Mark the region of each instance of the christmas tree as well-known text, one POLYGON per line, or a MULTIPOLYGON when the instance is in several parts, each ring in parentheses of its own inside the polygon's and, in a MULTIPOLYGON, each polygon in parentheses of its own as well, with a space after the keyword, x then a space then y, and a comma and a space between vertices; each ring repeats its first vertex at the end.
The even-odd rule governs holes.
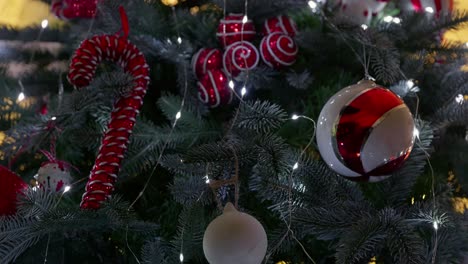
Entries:
POLYGON ((468 13, 453 11, 453 1, 377 1, 231 0, 216 1, 86 0, 54 0, 49 7, 61 21, 18 30, 7 28, 0 31, 1 88, 0 203, 0 263, 379 263, 463 263, 468 252, 467 209, 468 97, 465 44, 446 40, 443 32, 463 26, 468 20, 468 13))

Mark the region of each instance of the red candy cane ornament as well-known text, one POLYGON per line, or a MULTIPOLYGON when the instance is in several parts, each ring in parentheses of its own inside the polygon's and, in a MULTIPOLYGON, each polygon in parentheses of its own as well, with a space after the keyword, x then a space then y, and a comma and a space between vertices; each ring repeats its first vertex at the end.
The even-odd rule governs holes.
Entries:
POLYGON ((68 78, 71 83, 79 88, 89 85, 94 77, 97 66, 104 60, 113 61, 134 77, 134 85, 132 90, 128 95, 124 95, 115 102, 108 127, 104 135, 95 163, 90 174, 85 193, 82 198, 81 209, 98 209, 101 203, 109 197, 114 189, 114 184, 127 148, 130 136, 145 95, 149 81, 149 69, 144 56, 135 45, 129 42, 127 38, 129 29, 127 16, 121 6, 120 11, 122 20, 123 36, 115 35, 107 35, 95 36, 82 42, 72 58, 68 78))

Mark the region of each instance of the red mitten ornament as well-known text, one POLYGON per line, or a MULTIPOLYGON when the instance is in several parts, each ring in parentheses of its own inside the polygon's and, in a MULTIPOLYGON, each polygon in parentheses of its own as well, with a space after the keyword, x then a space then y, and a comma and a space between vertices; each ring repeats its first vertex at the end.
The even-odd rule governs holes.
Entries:
POLYGON ((217 36, 221 44, 221 45, 225 47, 235 42, 242 41, 252 41, 255 37, 256 33, 255 28, 253 23, 249 18, 244 22, 243 20, 245 19, 243 14, 230 14, 221 20, 217 30, 217 36))
POLYGON ((135 45, 128 41, 128 21, 122 6, 120 9, 122 21, 123 36, 113 35, 107 35, 95 36, 82 42, 72 58, 68 78, 71 83, 79 88, 89 85, 94 77, 97 67, 104 59, 113 62, 120 66, 134 78, 134 87, 128 95, 124 95, 115 102, 108 127, 104 134, 95 163, 90 174, 85 193, 82 199, 81 207, 96 209, 100 207, 100 203, 110 196, 114 188, 114 184, 127 148, 130 136, 145 95, 149 81, 149 69, 144 56, 135 45))
POLYGON ((400 5, 403 11, 410 12, 423 12, 434 13, 437 17, 443 14, 448 14, 452 12, 454 3, 454 0, 412 0, 410 1, 401 1, 400 5))
POLYGON ((287 16, 283 15, 281 15, 265 20, 263 28, 263 35, 267 35, 274 32, 279 32, 285 34, 286 34, 292 37, 296 36, 297 32, 297 28, 296 23, 292 19, 287 16))
POLYGON ((254 68, 258 65, 259 59, 259 53, 256 47, 252 43, 245 41, 240 42, 236 42, 232 44, 227 47, 223 56, 223 67, 226 72, 236 78, 242 71, 250 70, 254 68))
POLYGON ((64 20, 76 18, 90 18, 95 17, 97 8, 97 4, 98 0, 53 0, 51 7, 53 13, 59 18, 64 20))
POLYGON ((320 154, 329 167, 336 172, 352 180, 359 181, 379 181, 388 177, 395 171, 400 168, 408 157, 412 149, 414 141, 414 123, 412 115, 409 109, 397 95, 371 81, 365 80, 355 85, 349 86, 343 89, 330 98, 321 111, 317 124, 317 141, 320 154))
POLYGON ((261 42, 260 47, 260 53, 263 61, 269 66, 278 69, 288 66, 292 65, 296 60, 298 51, 298 47, 293 39, 287 35, 277 32, 275 32, 264 37, 261 42))
POLYGON ((17 195, 23 192, 27 188, 27 184, 17 175, 4 166, 0 166, 0 216, 11 215, 16 214, 17 195))
POLYGON ((206 74, 208 70, 221 69, 222 67, 222 51, 218 49, 208 48, 201 48, 192 58, 192 68, 195 74, 199 79, 206 74))
POLYGON ((231 90, 228 86, 228 79, 225 73, 221 70, 209 70, 206 75, 202 77, 198 83, 198 95, 200 100, 207 105, 213 108, 229 104, 233 98, 233 94, 231 90))

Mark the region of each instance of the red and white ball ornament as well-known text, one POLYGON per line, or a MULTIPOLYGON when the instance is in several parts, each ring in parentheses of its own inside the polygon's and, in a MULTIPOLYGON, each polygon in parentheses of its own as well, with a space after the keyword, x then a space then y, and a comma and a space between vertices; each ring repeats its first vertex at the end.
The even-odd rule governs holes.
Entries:
POLYGON ((291 66, 296 61, 298 52, 298 48, 295 42, 292 38, 287 35, 278 32, 274 32, 264 37, 261 42, 260 47, 260 51, 261 57, 265 64, 276 69, 280 69, 286 66, 291 66))
POLYGON ((402 166, 413 148, 415 127, 411 112, 401 99, 391 91, 377 85, 373 81, 364 80, 355 85, 349 86, 341 90, 329 99, 321 111, 317 124, 317 141, 319 150, 323 159, 332 170, 352 180, 375 182, 385 179, 402 166))
POLYGON ((17 175, 13 172, 4 166, 0 166, 0 216, 12 215, 16 213, 17 201, 17 196, 26 190, 28 185, 17 175))
POLYGON ((267 35, 274 32, 279 32, 285 34, 286 34, 292 37, 296 36, 297 32, 298 32, 296 23, 292 19, 287 16, 283 15, 280 15, 275 17, 265 20, 263 27, 263 35, 267 35))
POLYGON ((201 101, 205 104, 212 108, 229 104, 233 98, 233 92, 228 86, 229 81, 227 75, 221 70, 210 70, 198 81, 198 96, 201 101))
POLYGON ((228 14, 225 18, 221 19, 217 31, 217 36, 222 46, 226 47, 235 42, 242 41, 251 41, 255 38, 256 34, 255 27, 251 19, 246 19, 245 14, 228 14))
POLYGON ((222 67, 222 51, 218 49, 210 48, 201 48, 192 58, 192 68, 195 74, 199 79, 206 74, 208 70, 221 69, 222 67))
POLYGON ((338 14, 342 17, 351 22, 359 25, 364 24, 369 24, 371 20, 373 11, 370 6, 367 0, 343 0, 339 8, 338 14))
POLYGON ((97 4, 98 0, 53 0, 51 7, 52 12, 59 18, 64 20, 76 18, 90 18, 95 17, 97 10, 97 4))
POLYGON ((41 167, 38 171, 37 175, 35 177, 41 187, 52 192, 58 193, 59 192, 63 192, 66 186, 70 186, 72 179, 70 172, 64 165, 59 163, 53 162, 48 162, 41 166, 41 167))
POLYGON ((205 256, 210 264, 261 264, 266 254, 268 241, 266 233, 263 227, 259 221, 248 214, 237 211, 235 207, 229 202, 225 207, 222 215, 213 220, 208 226, 204 234, 203 243, 203 248, 205 256))
POLYGON ((260 55, 256 47, 252 43, 245 41, 237 42, 232 44, 227 47, 223 56, 223 67, 226 73, 230 74, 231 76, 236 77, 243 71, 251 70, 255 68, 258 64, 260 55))
POLYGON ((372 16, 376 16, 383 10, 390 0, 367 0, 368 5, 371 12, 372 12, 372 16))
POLYGON ((424 12, 433 13, 437 16, 440 16, 442 14, 450 14, 453 10, 454 0, 412 0, 410 1, 401 1, 400 4, 403 11, 410 12, 424 12))

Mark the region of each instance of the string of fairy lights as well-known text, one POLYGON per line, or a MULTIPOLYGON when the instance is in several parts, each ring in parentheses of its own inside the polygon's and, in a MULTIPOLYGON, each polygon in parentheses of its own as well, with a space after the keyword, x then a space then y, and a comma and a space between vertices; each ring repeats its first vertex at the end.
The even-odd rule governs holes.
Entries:
MULTIPOLYGON (((295 237, 291 228, 293 199, 292 197, 293 181, 294 172, 300 167, 302 158, 313 143, 315 138, 316 124, 312 118, 299 114, 295 114, 290 117, 290 120, 305 120, 309 122, 313 125, 313 133, 307 145, 302 149, 296 161, 291 166, 291 171, 288 177, 289 186, 288 195, 288 219, 285 223, 289 232, 302 248, 304 252, 313 263, 315 263, 303 246, 295 237)), ((186 67, 184 65, 183 69, 184 79, 183 96, 179 108, 174 117, 168 137, 160 151, 158 158, 144 186, 135 199, 128 208, 129 211, 143 195, 148 187, 157 167, 158 167, 172 135, 175 130, 178 120, 182 117, 182 113, 188 93, 188 79, 186 67)), ((241 104, 245 104, 248 106, 244 100, 247 90, 249 79, 249 69, 247 68, 245 72, 245 78, 241 86, 240 93, 236 92, 236 85, 233 79, 229 79, 228 86, 241 104)), ((162 0, 170 3, 171 8, 177 36, 176 42, 180 46, 183 41, 179 29, 177 15, 175 11, 175 6, 178 0, 162 0)), ((320 10, 323 1, 308 1, 307 3, 313 13, 319 13, 326 21, 326 16, 320 10)), ((436 197, 434 186, 435 182, 433 169, 429 159, 429 154, 424 149, 431 172, 432 178, 432 194, 434 209, 437 212, 436 197)), ((26 95, 24 86, 21 80, 17 80, 20 90, 17 97, 17 101, 20 102, 26 99, 26 95)), ((382 21, 389 23, 401 24, 401 18, 390 16, 385 16, 382 21)), ((468 100, 468 95, 458 94, 454 99, 457 104, 465 104, 468 100)), ((41 23, 41 29, 35 41, 40 41, 41 36, 48 26, 48 20, 44 19, 41 23)), ((364 66, 366 73, 368 72, 368 61, 367 57, 361 58, 359 54, 353 48, 353 51, 364 66)), ((241 23, 247 23, 248 19, 248 0, 244 0, 244 16, 241 23)), ((433 228, 435 231, 435 240, 437 243, 437 232, 441 224, 436 218, 433 222, 433 228)), ((184 263, 183 244, 183 230, 182 233, 182 240, 180 248, 179 261, 184 263)), ((228 135, 235 125, 235 121, 238 115, 240 107, 238 107, 230 128, 225 135, 228 135)), ((419 138, 419 130, 415 127, 414 134, 417 139, 418 146, 423 149, 422 143, 419 138)), ((84 180, 82 179, 68 186, 65 186, 62 195, 70 191, 73 185, 84 180)), ((203 177, 207 185, 212 183, 207 170, 207 174, 203 177)), ((49 236, 46 248, 44 263, 47 262, 48 251, 50 238, 49 236)), ((408 80, 407 85, 410 90, 415 86, 413 80, 408 80)), ((434 11, 430 6, 424 10, 428 13, 434 13, 434 11)), ((432 263, 435 263, 437 245, 436 243, 432 263)), ((267 257, 271 256, 273 250, 281 245, 281 242, 271 250, 267 257)), ((139 264, 140 262, 129 246, 127 240, 127 245, 139 264)), ((224 18, 226 18, 226 0, 224 0, 224 18)), ((31 63, 34 59, 34 50, 29 60, 31 63)), ((369 27, 364 23, 361 28, 365 30, 369 27)), ((416 108, 415 117, 419 116, 416 108)), ((238 188, 238 182, 234 185, 238 188)), ((57 119, 53 116, 51 120, 57 119)), ((347 39, 343 38, 346 44, 347 39)), ((414 204, 414 197, 411 203, 414 204)), ((90 30, 93 24, 91 22, 90 30)), ((61 91, 63 94, 63 85, 61 91)), ((224 34, 226 29, 224 26, 224 34)))
MULTIPOLYGON (((430 170, 431 180, 431 192, 433 209, 432 222, 432 226, 434 230, 434 245, 431 261, 432 264, 436 264, 436 257, 438 245, 438 231, 442 223, 442 221, 435 215, 438 211, 435 187, 435 173, 430 158, 430 154, 425 150, 419 137, 419 130, 415 124, 415 127, 413 133, 415 140, 416 146, 423 151, 430 170)), ((365 52, 365 48, 363 45, 363 54, 364 58, 361 59, 360 56, 348 42, 346 38, 341 34, 340 30, 329 21, 326 16, 321 10, 317 10, 318 4, 314 1, 308 1, 309 6, 313 12, 318 12, 325 21, 341 35, 344 42, 356 56, 363 65, 365 72, 366 78, 370 77, 368 74, 369 60, 366 56, 365 52)), ((415 93, 417 102, 416 101, 414 119, 418 121, 419 111, 419 98, 416 93, 420 89, 416 89, 414 81, 412 79, 408 79, 400 69, 401 75, 407 80, 406 83, 407 89, 415 93)), ((400 24, 402 21, 400 17, 386 16, 382 20, 387 23, 391 23, 400 24)), ((459 93, 455 98, 455 102, 459 104, 463 104, 466 97, 459 93)), ((431 7, 426 7, 425 10, 428 14, 433 14, 435 10, 431 7)), ((368 25, 362 23, 361 27, 365 32, 368 28, 368 25)), ((414 204, 414 196, 411 200, 411 204, 414 204)), ((424 200, 426 195, 422 195, 424 200)), ((373 260, 375 264, 375 256, 373 260)))

